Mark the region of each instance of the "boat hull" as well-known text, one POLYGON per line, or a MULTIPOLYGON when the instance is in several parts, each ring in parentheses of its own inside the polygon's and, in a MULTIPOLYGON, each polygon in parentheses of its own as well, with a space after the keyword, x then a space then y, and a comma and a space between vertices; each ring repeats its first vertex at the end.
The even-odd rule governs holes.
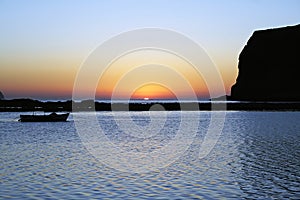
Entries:
POLYGON ((66 121, 70 113, 60 114, 53 113, 49 115, 20 115, 20 117, 19 121, 22 122, 61 122, 66 121))

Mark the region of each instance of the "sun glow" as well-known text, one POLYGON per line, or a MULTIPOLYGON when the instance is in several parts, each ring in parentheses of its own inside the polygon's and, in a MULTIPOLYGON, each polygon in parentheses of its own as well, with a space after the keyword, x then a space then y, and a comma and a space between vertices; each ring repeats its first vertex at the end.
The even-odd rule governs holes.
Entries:
POLYGON ((145 100, 154 99, 173 99, 177 97, 167 88, 159 84, 150 83, 139 88, 132 94, 131 98, 134 99, 141 99, 145 100))
POLYGON ((142 51, 132 52, 120 58, 111 64, 99 80, 97 90, 96 98, 110 98, 121 99, 125 98, 138 99, 142 99, 146 98, 153 99, 167 99, 190 98, 194 98, 195 95, 204 96, 208 96, 208 90, 205 82, 201 76, 189 63, 177 56, 167 52, 150 50, 144 50, 142 51))

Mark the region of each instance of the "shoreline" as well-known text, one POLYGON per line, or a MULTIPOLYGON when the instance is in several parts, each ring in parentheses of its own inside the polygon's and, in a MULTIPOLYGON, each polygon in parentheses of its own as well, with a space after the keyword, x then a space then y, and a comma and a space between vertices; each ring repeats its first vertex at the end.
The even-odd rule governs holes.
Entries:
POLYGON ((244 102, 220 101, 188 102, 156 102, 134 103, 109 103, 99 102, 91 100, 86 100, 79 102, 75 102, 70 100, 66 101, 50 101, 44 102, 36 100, 28 99, 15 99, 13 100, 0 100, 0 112, 25 112, 34 111, 57 112, 69 112, 92 111, 162 111, 181 111, 195 111, 199 110, 206 111, 272 111, 300 111, 300 102, 244 102))

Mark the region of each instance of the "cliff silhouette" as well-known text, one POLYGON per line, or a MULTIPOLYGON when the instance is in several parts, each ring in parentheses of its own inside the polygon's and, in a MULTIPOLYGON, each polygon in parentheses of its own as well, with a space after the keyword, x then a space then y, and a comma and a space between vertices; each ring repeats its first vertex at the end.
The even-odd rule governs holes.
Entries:
POLYGON ((239 56, 239 62, 238 66, 239 72, 235 85, 232 86, 231 91, 231 100, 248 101, 300 101, 300 80, 298 72, 300 68, 300 23, 299 25, 255 31, 248 41, 246 45, 241 52, 239 56))

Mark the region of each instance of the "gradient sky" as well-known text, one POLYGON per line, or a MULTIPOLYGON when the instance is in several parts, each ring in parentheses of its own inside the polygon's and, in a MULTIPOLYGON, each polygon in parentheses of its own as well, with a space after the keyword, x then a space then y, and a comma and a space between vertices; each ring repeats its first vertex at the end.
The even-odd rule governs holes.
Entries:
MULTIPOLYGON (((72 97, 73 84, 77 73, 81 65, 91 52, 99 45, 113 36, 129 30, 147 27, 165 28, 180 32, 192 39, 203 47, 216 65, 222 76, 227 94, 230 94, 230 88, 235 82, 237 74, 238 55, 254 30, 293 25, 300 23, 300 0, 245 0, 241 1, 231 0, 155 0, 147 1, 135 0, 81 1, 71 0, 27 1, 18 0, 0 0, 0 89, 8 99, 12 98, 27 97, 39 99, 67 99, 72 97)), ((167 98, 172 97, 172 92, 160 85, 154 84, 150 84, 142 86, 133 86, 138 89, 134 92, 134 97, 141 98, 148 97, 152 98, 163 97, 167 98)), ((107 73, 111 76, 118 77, 113 80, 105 77, 99 81, 99 86, 96 95, 101 98, 111 95, 114 84, 122 74, 120 67, 113 67, 107 73)), ((189 81, 199 96, 208 97, 205 84, 201 78, 197 80, 191 77, 189 81)), ((129 76, 140 79, 160 69, 153 67, 151 69, 139 70, 129 76)), ((124 80, 118 90, 120 99, 132 82, 124 80)), ((167 74, 164 78, 172 80, 177 78, 167 74)), ((184 96, 185 87, 178 86, 184 96)), ((118 65, 124 67, 124 63, 118 65)))

